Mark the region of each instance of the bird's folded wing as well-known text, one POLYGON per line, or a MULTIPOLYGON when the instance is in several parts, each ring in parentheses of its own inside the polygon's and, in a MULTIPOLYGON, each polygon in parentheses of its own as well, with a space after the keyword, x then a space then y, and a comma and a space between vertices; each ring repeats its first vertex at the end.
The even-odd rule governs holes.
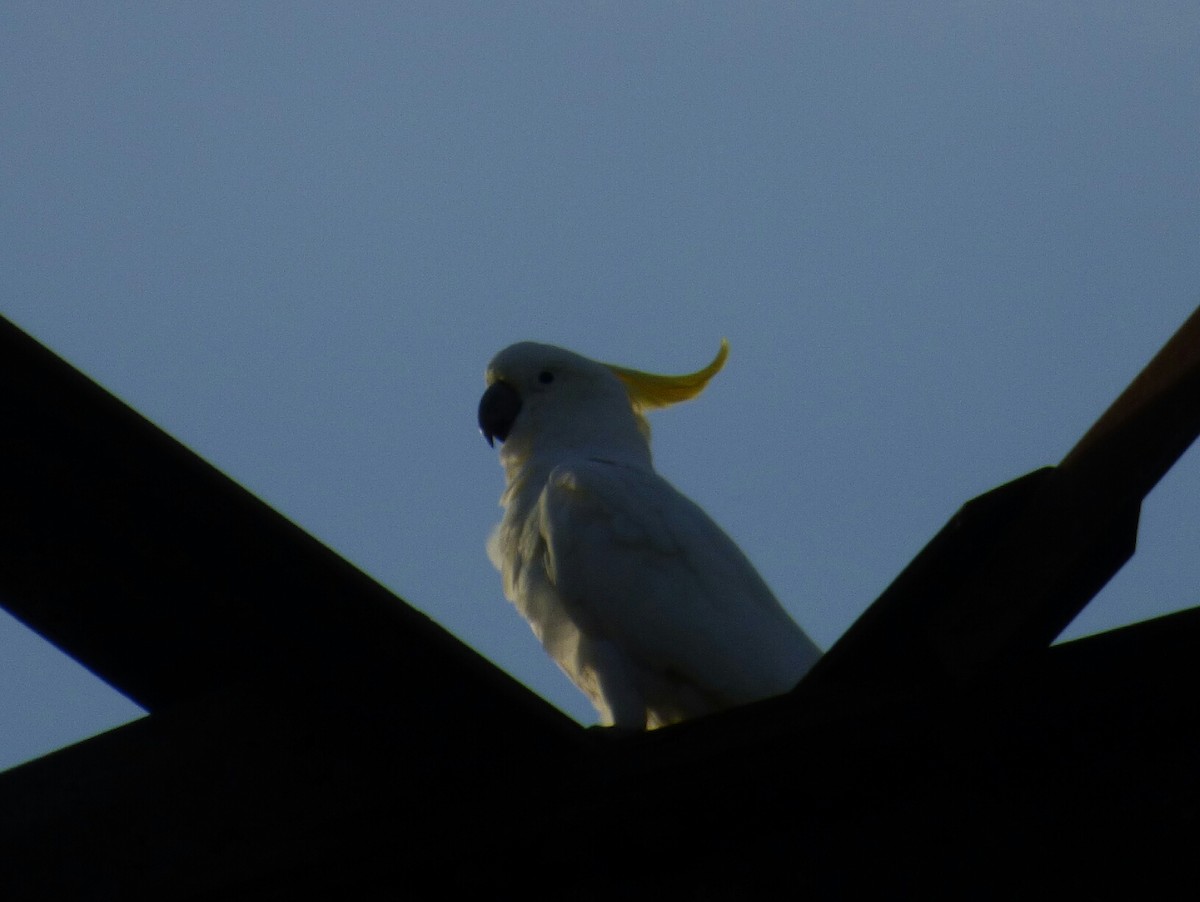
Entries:
POLYGON ((615 641, 642 666, 678 675, 738 701, 786 691, 809 667, 820 653, 782 608, 742 552, 700 508, 650 470, 590 459, 554 468, 539 503, 540 527, 548 548, 547 571, 564 601, 572 607, 583 631, 615 641))

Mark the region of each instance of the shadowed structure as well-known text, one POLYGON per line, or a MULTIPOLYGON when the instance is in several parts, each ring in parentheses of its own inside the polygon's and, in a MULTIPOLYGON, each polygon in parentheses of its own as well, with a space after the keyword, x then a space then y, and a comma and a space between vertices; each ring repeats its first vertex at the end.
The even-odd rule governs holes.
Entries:
POLYGON ((9 324, 0 320, 1 410, 0 602, 18 618, 150 711, 150 716, 0 775, 0 896, 6 899, 273 899, 315 893, 360 898, 462 893, 539 898, 731 898, 880 891, 1009 896, 1052 884, 1080 888, 1133 878, 1141 889, 1189 876, 1200 812, 1200 608, 1050 648, 1054 638, 1134 552, 1140 502, 1200 432, 1200 310, 1058 466, 1036 471, 966 504, 790 695, 651 733, 626 735, 582 729, 9 324))

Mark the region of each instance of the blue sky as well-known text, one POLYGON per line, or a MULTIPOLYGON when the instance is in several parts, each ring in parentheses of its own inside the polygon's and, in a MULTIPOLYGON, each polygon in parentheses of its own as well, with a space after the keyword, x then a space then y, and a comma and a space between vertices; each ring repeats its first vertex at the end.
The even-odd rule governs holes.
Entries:
MULTIPOLYGON (((707 362, 724 335, 733 346, 728 366, 701 399, 653 418, 658 469, 708 510, 745 549, 799 623, 828 648, 965 499, 1061 457, 1200 301, 1200 8, 1194 3, 634 3, 6 4, 0 14, 0 166, 0 311, 223 470, 581 722, 594 722, 592 709, 555 669, 503 596, 482 544, 499 513, 502 472, 473 422, 486 361, 512 340, 539 339, 644 370, 685 371, 707 362)), ((0 767, 127 720, 137 709, 0 617, 0 767)), ((1138 556, 1068 632, 1077 636, 1200 603, 1200 465, 1193 450, 1148 500, 1138 556)))

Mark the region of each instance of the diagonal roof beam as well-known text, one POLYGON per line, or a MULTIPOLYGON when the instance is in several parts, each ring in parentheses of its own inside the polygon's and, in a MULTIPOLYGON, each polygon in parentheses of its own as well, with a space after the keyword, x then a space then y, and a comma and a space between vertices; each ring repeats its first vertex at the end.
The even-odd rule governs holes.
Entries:
POLYGON ((800 695, 823 689, 855 689, 912 683, 955 683, 983 675, 1048 646, 1134 553, 1141 501, 1200 434, 1200 312, 1198 308, 1058 466, 1044 468, 968 502, 814 668, 797 689, 800 695))
POLYGON ((0 595, 0 603, 19 619, 150 711, 243 681, 268 679, 281 683, 344 681, 358 694, 382 691, 419 700, 421 708, 468 711, 484 719, 533 720, 577 729, 572 722, 450 635, 9 323, 0 318, 0 595))

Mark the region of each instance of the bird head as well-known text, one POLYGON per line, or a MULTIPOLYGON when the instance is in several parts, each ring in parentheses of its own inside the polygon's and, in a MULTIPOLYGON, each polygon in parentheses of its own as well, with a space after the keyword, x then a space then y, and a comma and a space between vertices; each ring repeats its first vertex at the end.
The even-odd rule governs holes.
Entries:
POLYGON ((648 459, 649 427, 643 413, 696 397, 723 366, 728 353, 728 342, 724 340, 711 364, 691 374, 659 375, 599 362, 558 347, 525 341, 499 351, 486 370, 487 388, 479 404, 479 426, 490 445, 496 438, 504 443, 503 456, 523 458, 535 452, 557 450, 631 454, 648 459))

